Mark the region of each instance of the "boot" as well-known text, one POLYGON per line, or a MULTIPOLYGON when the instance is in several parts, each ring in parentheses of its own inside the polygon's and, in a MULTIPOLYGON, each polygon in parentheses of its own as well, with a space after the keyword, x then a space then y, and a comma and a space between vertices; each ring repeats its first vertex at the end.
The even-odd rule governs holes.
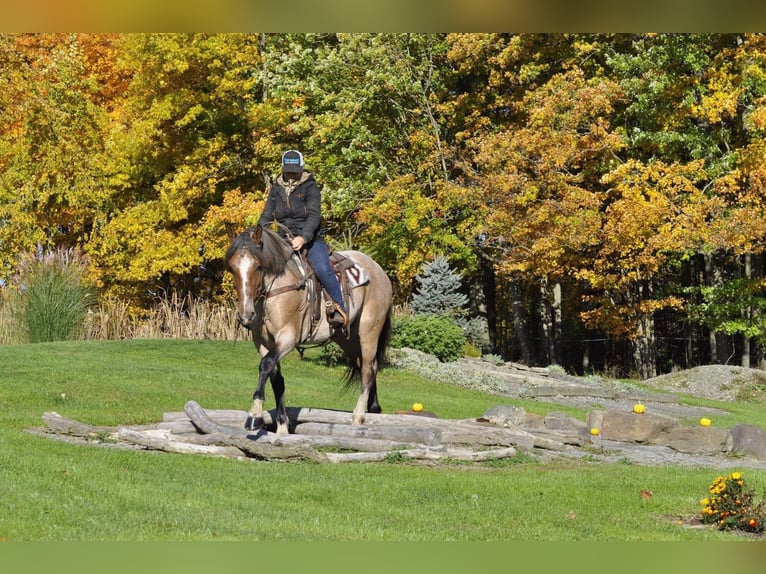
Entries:
POLYGON ((327 302, 326 307, 328 322, 332 328, 342 328, 348 326, 348 316, 338 304, 333 302, 327 302))

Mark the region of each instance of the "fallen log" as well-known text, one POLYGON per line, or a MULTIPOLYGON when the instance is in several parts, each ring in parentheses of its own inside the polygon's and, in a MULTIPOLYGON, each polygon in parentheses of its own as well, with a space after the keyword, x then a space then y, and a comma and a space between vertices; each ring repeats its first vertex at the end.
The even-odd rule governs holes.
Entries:
POLYGON ((259 435, 250 435, 245 431, 219 424, 212 420, 202 408, 194 401, 187 401, 184 410, 198 429, 207 434, 221 435, 223 444, 231 446, 235 446, 247 454, 262 459, 305 459, 325 463, 326 459, 323 454, 316 451, 312 446, 304 444, 288 445, 272 445, 267 443, 251 440, 259 435))
POLYGON ((326 436, 345 437, 355 439, 370 439, 395 441, 403 443, 420 444, 431 446, 438 445, 441 441, 442 431, 438 428, 392 425, 358 426, 347 424, 313 422, 299 424, 295 427, 294 434, 318 436, 326 436))
POLYGON ((117 433, 118 427, 98 426, 89 425, 74 420, 63 417, 55 412, 45 412, 42 416, 42 420, 50 430, 63 434, 85 438, 97 438, 110 437, 117 433))
POLYGON ((465 449, 447 449, 443 450, 423 449, 411 449, 399 450, 383 453, 327 453, 328 462, 336 463, 359 462, 382 462, 393 458, 407 460, 427 460, 442 461, 449 460, 479 462, 511 457, 516 455, 516 449, 509 447, 507 448, 482 451, 476 451, 465 449))
POLYGON ((117 438, 122 441, 129 442, 154 450, 183 454, 198 454, 236 458, 245 456, 243 451, 236 447, 226 445, 222 446, 209 444, 196 444, 179 440, 168 431, 159 429, 139 431, 124 428, 120 428, 117 434, 117 438))

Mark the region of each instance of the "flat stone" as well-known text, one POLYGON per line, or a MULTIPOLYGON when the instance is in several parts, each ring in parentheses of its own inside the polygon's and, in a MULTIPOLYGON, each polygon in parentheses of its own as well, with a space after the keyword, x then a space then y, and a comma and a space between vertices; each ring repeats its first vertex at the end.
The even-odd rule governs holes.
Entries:
POLYGON ((739 424, 730 429, 731 440, 729 445, 732 452, 752 456, 760 460, 766 460, 766 432, 761 428, 755 425, 739 424))
POLYGON ((660 434, 680 425, 679 421, 675 418, 653 413, 647 413, 637 414, 630 411, 615 409, 604 411, 591 411, 588 416, 587 423, 589 428, 600 428, 600 434, 604 439, 617 441, 628 442, 646 443, 660 434))
POLYGON ((672 428, 651 440, 651 444, 667 446, 678 452, 690 454, 702 454, 711 455, 720 454, 726 451, 730 434, 727 428, 697 426, 695 427, 682 427, 672 428))
POLYGON ((585 422, 574 418, 562 412, 556 411, 551 411, 544 416, 544 429, 551 431, 563 431, 567 433, 574 433, 584 441, 588 440, 590 436, 590 428, 585 422))
POLYGON ((497 405, 484 412, 482 418, 491 423, 500 426, 521 426, 525 422, 527 414, 525 409, 521 407, 510 405, 497 405))

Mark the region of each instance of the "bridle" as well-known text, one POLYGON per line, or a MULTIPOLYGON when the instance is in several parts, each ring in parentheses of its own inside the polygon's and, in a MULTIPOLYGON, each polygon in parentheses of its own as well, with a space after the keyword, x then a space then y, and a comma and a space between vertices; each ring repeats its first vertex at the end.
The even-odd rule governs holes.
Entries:
MULTIPOLYGON (((269 287, 267 288, 263 279, 263 273, 260 269, 260 260, 257 271, 260 275, 257 282, 258 286, 257 292, 254 298, 255 303, 256 301, 268 299, 275 296, 292 291, 303 289, 306 285, 306 277, 301 278, 293 284, 284 285, 273 289, 269 287)), ((245 252, 249 252, 246 246, 242 246, 239 251, 240 253, 241 258, 245 252)), ((259 259, 251 253, 249 254, 257 260, 259 259)), ((272 284, 277 278, 273 278, 271 282, 272 284)))

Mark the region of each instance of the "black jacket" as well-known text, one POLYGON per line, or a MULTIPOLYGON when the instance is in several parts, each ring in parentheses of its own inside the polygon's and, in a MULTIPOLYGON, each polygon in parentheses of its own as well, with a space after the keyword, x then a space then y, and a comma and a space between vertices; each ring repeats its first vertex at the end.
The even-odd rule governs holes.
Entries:
MULTIPOLYGON (((280 176, 272 186, 270 190, 262 213, 258 223, 267 227, 275 220, 287 227, 294 236, 302 236, 308 244, 315 239, 319 233, 321 222, 321 201, 320 192, 316 181, 310 172, 304 171, 300 179, 292 186, 280 176)), ((283 229, 279 233, 284 235, 283 229)))

